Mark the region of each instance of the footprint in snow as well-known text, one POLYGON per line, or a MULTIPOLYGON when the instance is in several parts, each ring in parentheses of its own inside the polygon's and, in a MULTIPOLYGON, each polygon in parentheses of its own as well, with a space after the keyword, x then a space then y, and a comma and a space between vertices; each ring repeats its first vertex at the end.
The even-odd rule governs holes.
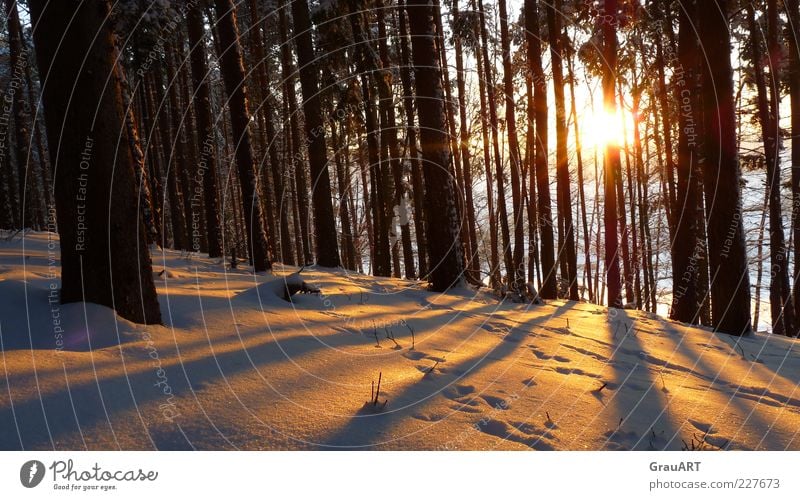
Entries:
POLYGON ((687 419, 689 423, 702 433, 707 434, 715 434, 717 431, 714 429, 712 424, 697 420, 693 419, 687 419))
POLYGON ((495 396, 486 395, 479 396, 491 406, 496 409, 501 410, 506 410, 510 408, 510 403, 507 399, 495 396))
MULTIPOLYGON (((506 441, 516 442, 527 446, 535 450, 544 451, 551 451, 555 448, 550 444, 543 440, 547 436, 538 432, 533 427, 526 427, 527 432, 521 433, 515 428, 503 421, 495 419, 486 421, 482 420, 475 426, 479 431, 506 441)), ((543 432, 550 434, 548 431, 543 432)))

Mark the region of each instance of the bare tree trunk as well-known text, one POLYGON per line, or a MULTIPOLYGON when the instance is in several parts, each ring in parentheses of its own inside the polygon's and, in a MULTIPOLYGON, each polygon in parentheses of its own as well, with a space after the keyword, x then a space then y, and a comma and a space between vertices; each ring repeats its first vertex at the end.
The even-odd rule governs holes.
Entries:
POLYGON ((546 299, 552 299, 557 297, 554 240, 548 164, 548 119, 547 86, 542 64, 541 49, 541 41, 539 35, 540 18, 538 10, 538 0, 525 0, 525 16, 528 62, 533 81, 536 130, 535 170, 537 187, 537 212, 539 219, 538 224, 540 232, 543 284, 539 294, 546 299))
POLYGON ((242 193, 247 246, 255 272, 271 270, 271 264, 266 235, 262 223, 262 207, 258 196, 256 169, 253 153, 249 125, 250 118, 242 57, 242 50, 240 45, 234 5, 232 0, 215 0, 217 19, 217 26, 221 48, 220 64, 222 76, 227 94, 239 181, 242 193))
POLYGON ((138 146, 138 137, 127 119, 122 93, 125 80, 120 67, 115 65, 118 55, 110 22, 108 1, 76 5, 67 2, 51 3, 41 0, 30 0, 38 65, 45 83, 42 89, 52 165, 58 177, 54 179, 61 250, 62 275, 61 302, 93 302, 114 308, 120 316, 138 323, 160 324, 161 316, 153 279, 153 272, 136 196, 136 172, 142 157, 130 145, 138 146), (74 86, 62 82, 74 82, 74 86))
MULTIPOLYGON (((515 113, 515 102, 513 74, 507 14, 506 0, 499 0, 499 10, 502 54, 504 76, 505 112, 511 170, 511 183, 514 229, 514 245, 512 259, 514 273, 509 278, 509 282, 515 292, 520 294, 525 281, 524 263, 523 259, 524 251, 524 227, 523 208, 521 198, 521 175, 522 165, 519 146, 515 113)), ((575 289, 575 299, 577 299, 577 283, 575 289)))
POLYGON ((482 49, 484 77, 486 82, 487 100, 489 115, 488 120, 491 132, 495 166, 495 174, 497 186, 497 202, 499 210, 499 219, 501 232, 504 261, 508 280, 513 281, 515 274, 512 256, 510 234, 507 210, 503 163, 500 153, 499 142, 499 123, 497 115, 497 102, 495 93, 494 78, 488 55, 488 38, 485 13, 482 0, 477 0, 480 19, 480 34, 482 49))
POLYGON ((417 143, 417 130, 415 126, 415 118, 413 92, 411 73, 412 69, 408 38, 408 29, 403 0, 398 0, 399 38, 401 64, 400 73, 403 90, 403 104, 405 115, 405 125, 407 136, 407 148, 411 166, 414 212, 414 223, 418 254, 419 276, 424 277, 428 272, 427 241, 425 221, 423 217, 424 207, 424 186, 422 180, 422 170, 417 143))
POLYGON ((441 291, 462 282, 463 262, 459 237, 459 221, 455 203, 455 189, 452 177, 448 174, 449 153, 447 145, 446 113, 442 99, 441 74, 436 56, 433 14, 432 9, 426 0, 410 0, 407 5, 413 52, 413 60, 415 68, 417 108, 420 122, 420 134, 426 190, 426 216, 432 227, 439 228, 428 239, 432 268, 430 279, 432 290, 441 291))
POLYGON ((705 137, 704 185, 707 209, 711 286, 712 322, 716 330, 735 335, 743 335, 751 332, 750 313, 750 290, 741 207, 741 196, 739 184, 741 177, 736 146, 736 128, 732 71, 730 59, 730 36, 727 16, 730 2, 726 0, 705 0, 698 3, 699 39, 705 51, 706 64, 702 64, 702 99, 706 110, 703 114, 705 137))
MULTIPOLYGON (((609 307, 621 307, 621 288, 619 262, 619 247, 617 231, 617 208, 616 177, 620 169, 620 154, 618 146, 609 141, 605 146, 604 190, 605 194, 604 215, 605 237, 605 267, 609 307)), ((607 113, 614 117, 616 113, 615 76, 617 61, 617 51, 616 24, 607 22, 603 24, 603 33, 604 45, 603 50, 605 62, 603 69, 603 82, 604 104, 607 113)), ((617 0, 604 0, 605 13, 616 17, 618 4, 617 0)))
POLYGON ((288 138, 291 148, 287 149, 289 160, 287 166, 294 192, 293 200, 295 207, 292 208, 294 215, 299 221, 299 228, 295 229, 295 243, 298 263, 307 264, 313 261, 311 246, 311 231, 309 219, 308 182, 305 169, 302 160, 302 152, 295 85, 296 79, 292 58, 291 43, 288 33, 288 26, 285 7, 278 7, 278 24, 280 33, 281 49, 282 74, 284 93, 284 100, 288 105, 287 115, 288 121, 284 119, 284 124, 289 126, 288 138))
POLYGON ((751 46, 757 92, 758 116, 762 132, 767 174, 766 188, 769 193, 769 230, 771 275, 770 286, 770 303, 773 334, 794 336, 794 314, 789 286, 788 267, 782 218, 780 187, 780 161, 779 98, 778 91, 779 74, 777 55, 780 49, 777 45, 777 6, 774 0, 767 0, 768 9, 767 13, 768 23, 766 45, 769 56, 771 86, 768 92, 761 60, 762 50, 758 36, 759 30, 755 20, 755 8, 751 6, 748 10, 748 16, 751 38, 751 46))

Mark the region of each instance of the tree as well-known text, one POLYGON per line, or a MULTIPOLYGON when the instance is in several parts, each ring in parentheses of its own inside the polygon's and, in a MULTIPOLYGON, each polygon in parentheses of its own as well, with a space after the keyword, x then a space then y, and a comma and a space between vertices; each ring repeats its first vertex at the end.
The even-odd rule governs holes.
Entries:
POLYGON ((311 24, 306 0, 292 0, 292 12, 303 101, 303 108, 311 176, 312 201, 314 218, 315 249, 317 264, 324 267, 338 267, 340 263, 337 234, 333 207, 330 195, 331 191, 330 178, 327 166, 327 150, 324 125, 319 95, 318 74, 312 40, 311 24))
POLYGON ((730 58, 731 50, 728 17, 730 2, 726 0, 698 1, 699 40, 705 51, 704 61, 701 65, 702 84, 703 120, 705 135, 704 185, 708 223, 709 260, 712 322, 715 329, 734 335, 743 335, 751 332, 750 311, 750 282, 747 265, 739 183, 741 178, 736 139, 736 119, 734 105, 733 75, 730 58))
POLYGON ((197 7, 192 7, 187 14, 188 33, 190 46, 190 60, 193 85, 195 90, 194 103, 198 134, 198 141, 200 148, 200 156, 198 162, 198 173, 202 178, 202 186, 208 250, 209 257, 218 258, 222 256, 222 233, 220 224, 217 191, 217 180, 218 170, 215 151, 216 141, 216 134, 212 121, 211 98, 208 80, 208 74, 207 55, 205 47, 205 36, 201 9, 197 7))
POLYGON ((531 74, 533 89, 533 105, 535 109, 536 131, 537 140, 535 145, 534 166, 537 189, 537 212, 539 219, 538 224, 540 233, 541 255, 543 282, 540 292, 541 298, 554 299, 557 295, 553 224, 548 166, 548 119, 547 86, 542 65, 541 42, 539 35, 540 19, 538 9, 538 0, 526 0, 525 7, 526 38, 527 44, 529 70, 531 74))
MULTIPOLYGON (((606 279, 608 296, 607 301, 609 307, 618 307, 622 306, 621 297, 621 287, 619 261, 619 246, 617 228, 617 214, 616 177, 621 170, 619 146, 612 141, 608 141, 605 146, 604 165, 604 191, 605 197, 604 210, 606 279)), ((610 116, 616 116, 615 74, 617 63, 617 41, 616 24, 612 22, 603 22, 603 54, 604 58, 603 75, 603 92, 605 112, 610 116)), ((605 13, 613 19, 617 19, 618 0, 605 0, 604 5, 605 13)))
POLYGON ((780 80, 778 55, 781 49, 778 45, 777 28, 778 13, 775 0, 768 0, 767 5, 767 48, 769 56, 770 83, 768 91, 761 59, 762 49, 755 17, 755 8, 751 6, 748 10, 751 40, 752 58, 757 95, 758 120, 761 126, 767 173, 766 187, 769 203, 769 229, 771 278, 770 283, 770 303, 772 319, 772 331, 776 334, 795 335, 794 313, 789 282, 788 264, 782 218, 780 187, 781 171, 779 153, 780 144, 779 109, 779 91, 778 87, 780 80))
POLYGON ((695 91, 696 70, 698 63, 696 56, 698 49, 694 32, 694 1, 683 1, 679 14, 678 56, 683 72, 676 76, 674 95, 677 103, 681 103, 681 111, 678 116, 679 126, 676 196, 677 202, 675 206, 673 255, 673 300, 669 316, 674 320, 690 323, 696 322, 699 313, 698 307, 696 280, 696 266, 691 263, 695 250, 695 227, 697 196, 696 189, 696 180, 692 175, 699 157, 696 137, 687 134, 699 128, 699 108, 695 91))
POLYGON ((120 316, 138 323, 156 324, 162 320, 156 294, 151 263, 137 200, 136 172, 142 159, 135 128, 131 128, 123 101, 124 74, 116 63, 118 58, 109 16, 109 2, 48 2, 44 0, 30 0, 38 67, 42 76, 42 94, 51 160, 56 175, 54 179, 62 268, 60 299, 62 303, 85 301, 113 307, 120 316))
POLYGON ((501 46, 502 52, 506 123, 511 171, 512 204, 514 227, 514 246, 512 255, 513 269, 513 275, 509 276, 509 282, 514 290, 519 294, 524 284, 525 276, 523 258, 524 247, 523 212, 521 193, 521 174, 522 166, 516 122, 515 111, 514 85, 507 14, 506 0, 499 0, 499 11, 501 34, 501 46))
POLYGON ((426 0, 409 0, 407 4, 416 86, 416 101, 420 125, 420 136, 425 184, 425 209, 429 226, 438 229, 428 235, 428 240, 431 269, 430 277, 431 287, 434 291, 443 291, 459 283, 462 279, 463 263, 459 238, 459 219, 455 203, 456 195, 454 181, 448 170, 450 156, 446 125, 446 113, 439 66, 435 48, 435 25, 432 17, 435 13, 426 0))
POLYGON ((249 127, 250 117, 241 48, 236 20, 236 12, 232 0, 215 0, 217 23, 221 53, 220 66, 228 101, 239 181, 242 193, 247 246, 255 272, 270 271, 271 265, 266 234, 262 222, 262 209, 257 188, 258 183, 249 127))
POLYGON ((568 158, 567 139, 568 131, 566 120, 561 41, 562 37, 561 24, 558 17, 561 13, 561 0, 557 0, 547 5, 547 20, 556 111, 556 133, 557 137, 556 164, 557 188, 557 210, 564 248, 558 248, 561 257, 562 279, 567 283, 570 300, 578 300, 577 267, 577 256, 572 211, 571 191, 568 158))

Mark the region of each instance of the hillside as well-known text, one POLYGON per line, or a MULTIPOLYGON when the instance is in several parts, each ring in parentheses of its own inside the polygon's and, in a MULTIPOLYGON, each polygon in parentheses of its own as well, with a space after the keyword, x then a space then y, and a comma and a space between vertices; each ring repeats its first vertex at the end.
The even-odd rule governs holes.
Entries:
POLYGON ((276 269, 274 276, 254 276, 242 269, 225 269, 221 263, 168 251, 154 255, 153 262, 165 325, 145 327, 127 322, 102 306, 48 303, 55 254, 48 247, 47 233, 31 233, 0 244, 0 323, 3 345, 0 382, 0 449, 321 449, 334 448, 491 450, 716 449, 800 450, 800 362, 795 341, 763 335, 738 339, 634 311, 610 310, 590 304, 560 301, 539 305, 501 303, 487 292, 463 288, 443 294, 428 293, 421 283, 310 268, 299 277, 321 289, 322 294, 297 294, 290 303, 282 299, 283 277, 297 269, 276 269), (366 403, 380 380, 378 404, 366 403))

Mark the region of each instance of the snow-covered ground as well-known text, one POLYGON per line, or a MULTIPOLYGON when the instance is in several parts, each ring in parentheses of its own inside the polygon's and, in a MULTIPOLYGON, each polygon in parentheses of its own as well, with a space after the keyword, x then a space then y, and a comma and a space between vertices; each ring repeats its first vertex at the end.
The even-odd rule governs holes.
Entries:
POLYGON ((321 288, 322 294, 294 295, 292 303, 282 299, 282 278, 297 269, 276 269, 275 276, 251 276, 245 269, 226 270, 221 263, 168 251, 153 258, 165 327, 132 325, 102 306, 48 302, 51 287, 57 287, 57 244, 48 249, 48 234, 30 234, 0 243, 0 324, 3 346, 0 363, 0 449, 325 449, 329 448, 594 450, 599 449, 800 449, 800 359, 795 341, 763 335, 738 339, 632 311, 611 311, 592 304, 557 301, 537 306, 501 303, 487 292, 462 289, 443 294, 429 293, 420 283, 320 269, 305 269, 300 278, 321 288), (380 378, 380 392, 375 405, 371 395, 380 378))

